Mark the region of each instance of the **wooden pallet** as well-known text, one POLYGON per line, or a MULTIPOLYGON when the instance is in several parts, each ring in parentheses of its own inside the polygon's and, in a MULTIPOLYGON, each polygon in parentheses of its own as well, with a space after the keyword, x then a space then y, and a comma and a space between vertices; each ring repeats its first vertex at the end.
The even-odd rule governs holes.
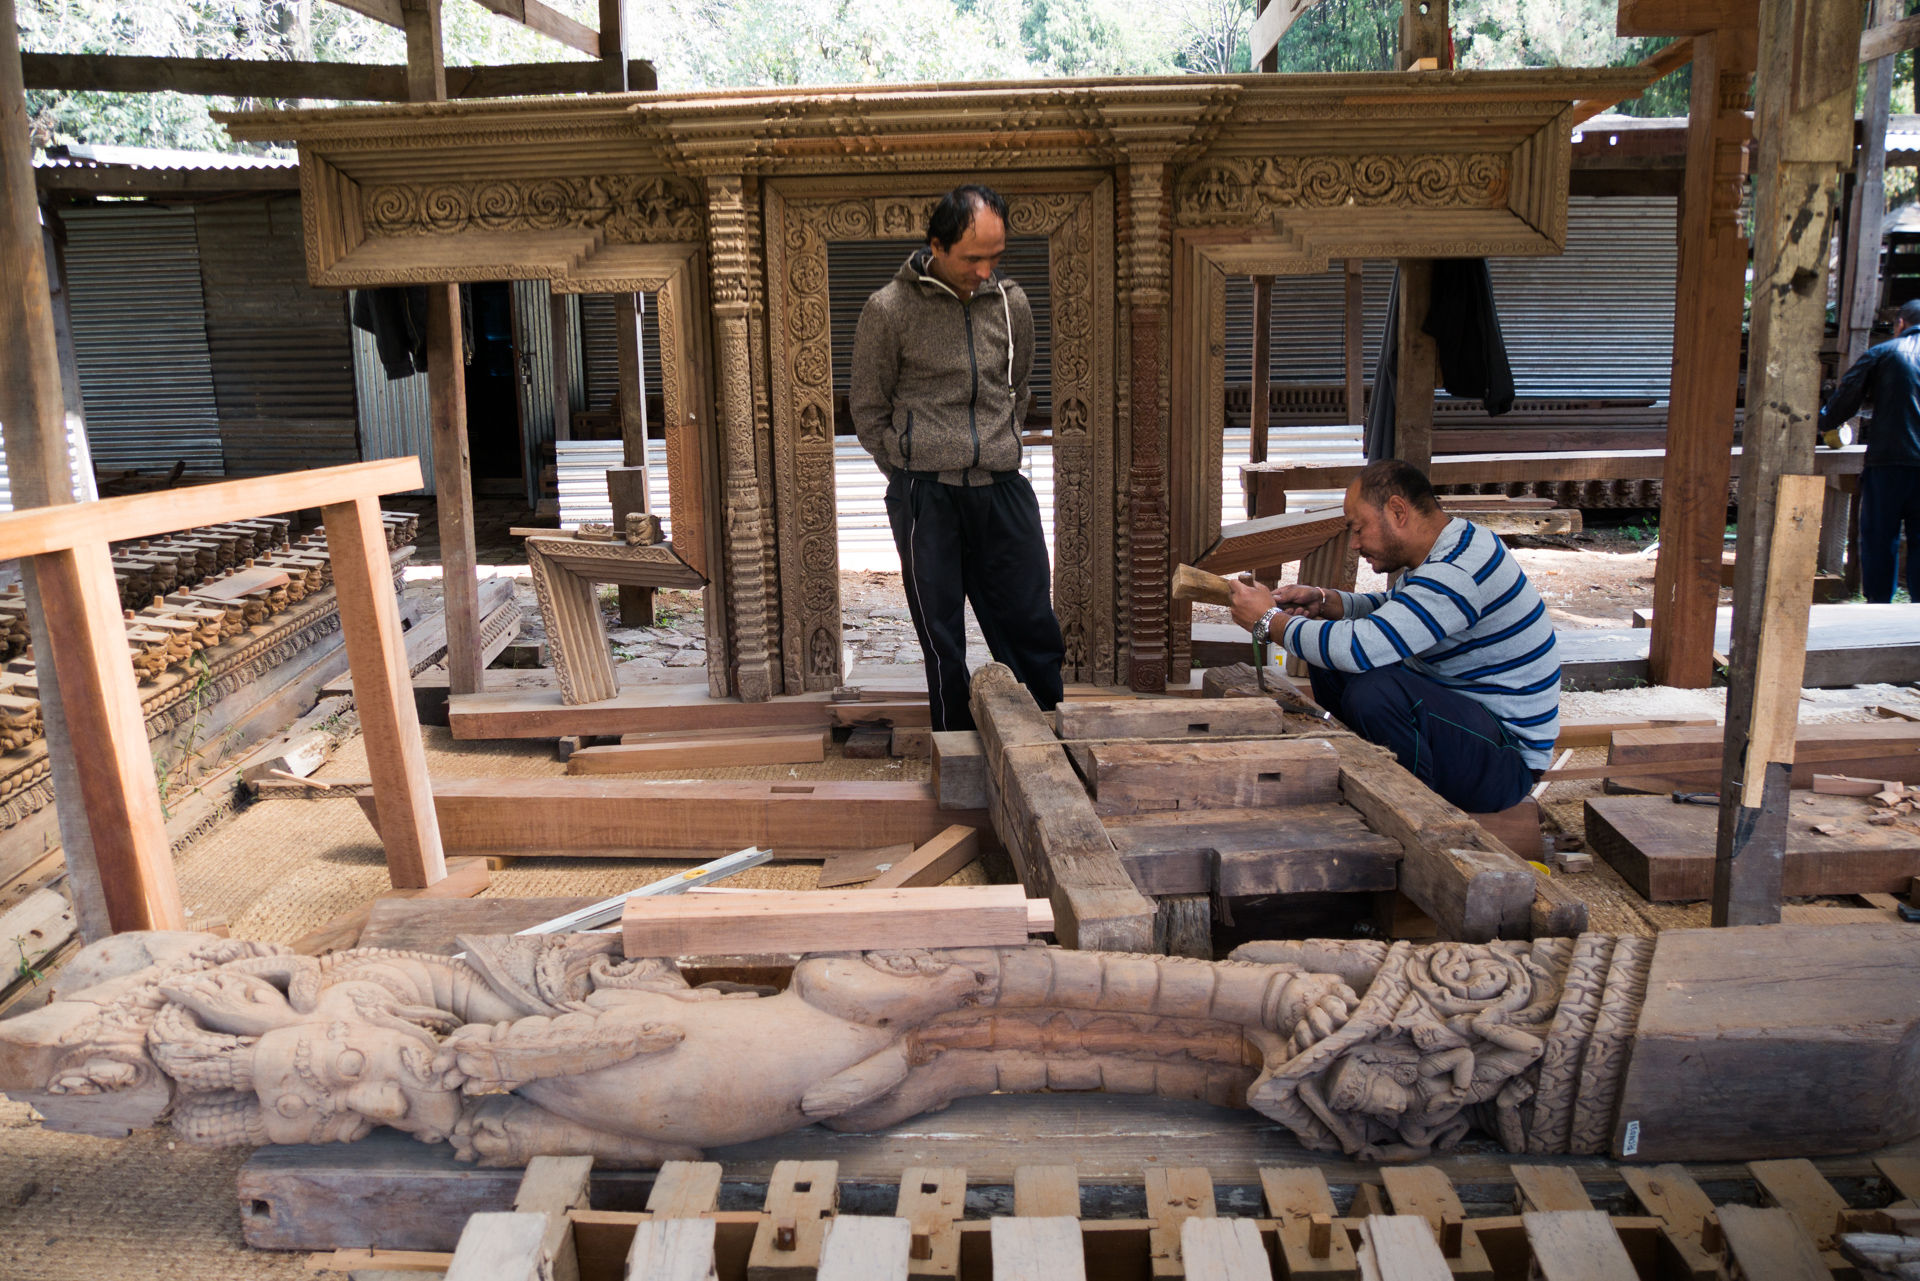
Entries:
POLYGON ((1018 1167, 1010 1195, 970 1197, 965 1169, 919 1166, 903 1170, 888 1213, 843 1214, 838 1162, 786 1160, 774 1167, 759 1209, 722 1208, 725 1170, 716 1162, 668 1162, 654 1177, 642 1212, 590 1209, 591 1158, 543 1157, 530 1162, 513 1195, 512 1209, 473 1212, 451 1252, 342 1249, 310 1257, 310 1271, 443 1273, 448 1281, 680 1281, 714 1277, 755 1281, 867 1281, 874 1278, 1193 1278, 1197 1281, 1361 1281, 1717 1281, 1730 1275, 1773 1281, 1845 1281, 1859 1273, 1834 1247, 1848 1232, 1920 1232, 1920 1161, 1883 1159, 1872 1199, 1892 1204, 1858 1209, 1806 1161, 1754 1162, 1749 1168, 1759 1205, 1716 1204, 1681 1165, 1623 1169, 1630 1193, 1624 1214, 1597 1209, 1575 1169, 1559 1165, 1515 1165, 1511 1213, 1471 1218, 1448 1176, 1434 1166, 1384 1167, 1340 1206, 1321 1169, 1307 1166, 1261 1168, 1261 1214, 1224 1214, 1208 1169, 1148 1166, 1141 1214, 1126 1218, 1085 1218, 1079 1176, 1070 1164, 1018 1167))

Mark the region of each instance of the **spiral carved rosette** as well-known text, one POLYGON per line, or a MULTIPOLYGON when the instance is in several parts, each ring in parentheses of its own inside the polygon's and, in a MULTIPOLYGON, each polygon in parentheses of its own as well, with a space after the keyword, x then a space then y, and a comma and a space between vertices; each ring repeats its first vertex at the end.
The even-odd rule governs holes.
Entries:
POLYGON ((1283 210, 1363 206, 1498 209, 1507 203, 1509 172, 1507 158, 1493 153, 1441 154, 1408 156, 1381 154, 1349 156, 1265 157, 1250 161, 1230 160, 1207 161, 1189 168, 1180 179, 1176 200, 1177 219, 1184 226, 1255 223, 1283 210))
POLYGON ((362 214, 369 229, 380 236, 443 235, 472 230, 499 231, 543 231, 569 228, 602 231, 610 242, 633 244, 700 241, 704 235, 704 204, 692 185, 676 177, 593 176, 519 182, 498 180, 478 183, 396 184, 367 188, 362 197, 362 214))

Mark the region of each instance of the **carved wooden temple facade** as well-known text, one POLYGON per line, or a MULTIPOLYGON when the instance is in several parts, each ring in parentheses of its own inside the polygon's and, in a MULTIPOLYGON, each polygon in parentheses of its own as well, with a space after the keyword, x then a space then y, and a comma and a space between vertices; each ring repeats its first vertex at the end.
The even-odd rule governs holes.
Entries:
POLYGON ((675 550, 706 579, 710 692, 752 700, 833 688, 842 681, 827 250, 833 242, 920 237, 931 202, 961 181, 991 181, 1011 202, 1010 231, 1049 239, 1056 486, 1055 603, 1067 641, 1067 679, 1156 689, 1189 664, 1184 607, 1168 600, 1169 567, 1200 555, 1219 532, 1227 278, 1319 272, 1332 260, 1557 254, 1564 245, 1573 104, 1635 93, 1646 73, 1626 69, 1306 75, 627 95, 241 114, 222 117, 238 139, 298 141, 310 280, 331 287, 546 278, 556 293, 656 293, 675 550))

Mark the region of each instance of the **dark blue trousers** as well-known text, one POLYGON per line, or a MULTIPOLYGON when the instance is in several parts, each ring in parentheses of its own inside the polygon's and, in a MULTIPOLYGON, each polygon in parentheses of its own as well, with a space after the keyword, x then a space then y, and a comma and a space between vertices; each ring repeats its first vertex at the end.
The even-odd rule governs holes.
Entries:
MULTIPOLYGON (((1899 577, 1899 551, 1903 530, 1910 550, 1920 546, 1920 467, 1892 465, 1864 467, 1860 483, 1860 559, 1862 592, 1869 603, 1890 603, 1899 577)), ((1909 556, 1904 575, 1910 599, 1920 602, 1920 575, 1909 556)))
POLYGON ((1394 751, 1399 763, 1447 801, 1469 813, 1496 813, 1522 801, 1536 781, 1519 750, 1507 743, 1500 723, 1479 703, 1394 664, 1356 675, 1316 666, 1309 669, 1314 699, 1361 737, 1394 751))
POLYGON ((1050 570, 1046 540, 1034 491, 1020 472, 1001 474, 996 484, 952 487, 930 477, 896 470, 890 478, 885 501, 902 566, 907 602, 924 654, 932 728, 935 732, 973 730, 963 608, 969 601, 994 659, 1007 665, 1044 711, 1053 709, 1063 696, 1064 637, 1050 602, 1050 570))

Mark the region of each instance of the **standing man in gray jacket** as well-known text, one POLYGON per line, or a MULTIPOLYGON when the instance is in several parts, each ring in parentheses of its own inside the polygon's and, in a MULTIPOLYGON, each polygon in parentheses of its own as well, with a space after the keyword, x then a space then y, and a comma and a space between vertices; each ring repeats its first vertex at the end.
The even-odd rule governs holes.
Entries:
POLYGON ((969 600, 995 659, 1006 664, 1046 711, 1062 698, 1063 638, 1050 601, 1049 557, 1035 493, 1019 470, 1034 348, 1033 317, 1024 291, 996 271, 1006 247, 1007 202, 988 187, 967 184, 943 196, 930 217, 926 248, 913 252, 890 283, 867 301, 858 324, 851 367, 850 407, 859 439, 889 479, 886 503, 902 566, 908 605, 924 653, 933 731, 972 730, 963 607, 969 600))

